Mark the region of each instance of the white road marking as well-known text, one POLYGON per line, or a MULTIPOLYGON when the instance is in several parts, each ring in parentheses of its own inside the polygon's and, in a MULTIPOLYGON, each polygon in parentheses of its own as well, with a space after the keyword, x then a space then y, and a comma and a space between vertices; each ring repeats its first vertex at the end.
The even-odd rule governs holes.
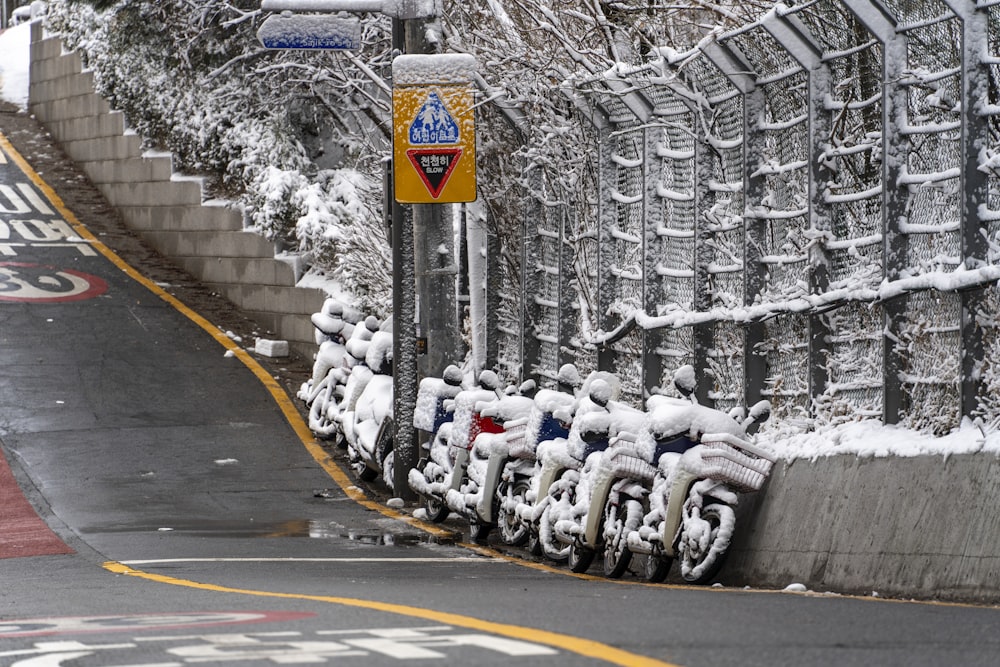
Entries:
POLYGON ((129 560, 117 561, 125 565, 145 565, 191 563, 266 563, 270 562, 279 563, 312 562, 325 563, 367 563, 382 562, 405 563, 447 563, 466 562, 489 563, 506 563, 505 559, 474 556, 472 557, 394 557, 314 558, 284 557, 274 558, 189 558, 165 559, 129 560))

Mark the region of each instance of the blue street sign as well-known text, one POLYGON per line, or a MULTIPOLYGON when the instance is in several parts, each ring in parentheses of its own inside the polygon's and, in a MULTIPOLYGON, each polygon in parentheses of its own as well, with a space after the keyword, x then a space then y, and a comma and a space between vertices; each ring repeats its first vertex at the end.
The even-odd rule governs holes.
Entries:
POLYGON ((266 49, 296 49, 355 50, 361 47, 361 22, 357 17, 346 18, 326 15, 302 14, 286 14, 272 15, 266 19, 257 32, 258 39, 266 49))

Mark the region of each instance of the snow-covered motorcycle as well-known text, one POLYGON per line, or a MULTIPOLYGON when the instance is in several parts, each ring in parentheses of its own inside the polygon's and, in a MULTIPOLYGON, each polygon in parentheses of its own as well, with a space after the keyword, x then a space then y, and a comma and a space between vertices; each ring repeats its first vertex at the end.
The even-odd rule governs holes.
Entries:
POLYGON ((393 489, 394 438, 393 407, 394 388, 392 370, 393 337, 390 332, 376 331, 367 346, 365 365, 371 372, 371 376, 360 393, 352 411, 345 413, 343 421, 345 437, 347 441, 349 462, 357 469, 360 479, 371 482, 381 476, 387 487, 393 489))
POLYGON ((565 470, 579 464, 567 453, 567 444, 575 415, 599 408, 597 404, 589 395, 595 381, 600 380, 610 388, 611 399, 615 400, 620 392, 620 383, 614 375, 601 371, 594 371, 582 382, 575 367, 568 363, 561 368, 558 377, 560 390, 540 390, 535 397, 536 410, 532 413, 523 448, 514 447, 514 452, 531 463, 529 472, 526 463, 518 464, 527 476, 524 493, 501 502, 501 512, 512 506, 514 517, 500 521, 501 526, 510 521, 512 531, 527 533, 528 548, 534 556, 544 555, 558 562, 565 561, 568 550, 561 547, 545 549, 540 538, 540 519, 549 501, 548 490, 565 470), (533 444, 529 437, 535 433, 533 444))
POLYGON ((584 543, 585 523, 593 492, 600 482, 604 467, 602 463, 617 434, 633 432, 639 429, 644 418, 642 411, 611 399, 611 388, 605 381, 598 379, 591 384, 588 395, 593 407, 575 415, 565 449, 562 472, 549 488, 539 521, 539 539, 544 555, 558 562, 568 560, 571 569, 576 572, 584 572, 593 560, 596 544, 584 543))
MULTIPOLYGON (((444 418, 424 450, 416 468, 409 470, 408 482, 411 489, 423 498, 428 520, 441 523, 448 517, 450 510, 446 501, 449 490, 459 489, 466 475, 470 450, 475 439, 482 432, 500 433, 503 429, 491 419, 480 414, 478 410, 499 398, 499 379, 493 371, 485 370, 480 373, 476 386, 458 391, 450 401, 452 416, 450 422, 444 418)), ((418 394, 418 404, 428 405, 432 398, 420 399, 418 394)), ((417 413, 426 416, 426 409, 419 409, 417 413)), ((425 425, 423 421, 414 425, 418 429, 425 425)))
MULTIPOLYGON (((538 443, 554 440, 565 440, 569 434, 569 417, 575 398, 574 394, 552 389, 542 389, 535 392, 528 416, 505 423, 506 447, 495 449, 491 456, 487 473, 487 488, 496 487, 492 494, 494 501, 488 506, 482 501, 481 514, 497 526, 499 538, 505 545, 521 546, 530 540, 533 533, 530 520, 522 517, 519 508, 526 514, 525 508, 530 508, 537 494, 537 458, 536 451, 538 443), (561 421, 555 414, 561 415, 565 421, 561 421), (532 491, 533 481, 536 488, 532 491)), ((537 538, 533 542, 537 555, 537 538)))
POLYGON ((745 420, 737 411, 729 414, 685 400, 654 396, 647 401, 648 418, 633 443, 608 460, 607 495, 603 508, 592 506, 586 540, 601 532, 605 575, 620 577, 628 568, 633 553, 647 555, 645 578, 656 583, 665 579, 675 558, 680 560, 681 577, 690 584, 704 584, 712 580, 723 565, 735 528, 735 510, 739 493, 758 491, 771 470, 774 456, 748 442, 748 434, 769 417, 770 405, 764 400, 754 406, 745 420))
POLYGON ((320 437, 334 436, 338 428, 336 417, 350 370, 359 361, 347 352, 346 341, 350 338, 359 320, 359 314, 334 299, 328 299, 320 312, 314 313, 311 320, 316 330, 316 339, 319 346, 313 366, 313 374, 300 388, 298 396, 306 405, 309 411, 308 421, 310 429, 320 437))
POLYGON ((469 453, 466 475, 457 489, 449 489, 446 500, 450 509, 468 518, 473 541, 484 542, 497 521, 497 507, 500 499, 496 496, 501 474, 508 459, 510 436, 520 432, 534 404, 531 393, 534 389, 534 382, 529 380, 516 389, 512 387, 499 398, 477 406, 482 417, 491 419, 493 423, 502 428, 500 432, 483 431, 475 438, 469 453))

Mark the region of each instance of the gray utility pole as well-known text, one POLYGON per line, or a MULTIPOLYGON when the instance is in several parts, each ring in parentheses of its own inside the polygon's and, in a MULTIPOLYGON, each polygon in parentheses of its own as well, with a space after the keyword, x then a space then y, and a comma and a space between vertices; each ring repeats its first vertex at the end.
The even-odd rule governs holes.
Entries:
MULTIPOLYGON (((402 205, 392 200, 392 189, 386 189, 392 213, 393 232, 394 394, 394 486, 396 494, 409 500, 414 497, 407 483, 408 471, 417 465, 419 453, 413 418, 419 376, 440 377, 447 364, 462 361, 464 354, 457 305, 457 270, 452 220, 444 215, 442 206, 435 204, 402 205)), ((434 47, 426 39, 428 24, 440 15, 440 0, 261 0, 261 10, 274 12, 357 13, 367 12, 380 13, 393 18, 393 48, 399 52, 409 54, 434 54, 434 47)))
MULTIPOLYGON (((413 232, 415 272, 417 299, 417 331, 418 345, 421 349, 419 368, 421 377, 441 377, 446 366, 452 363, 460 363, 465 355, 459 323, 457 300, 457 269, 454 226, 449 215, 446 219, 444 204, 413 204, 413 232)), ((404 35, 404 52, 408 54, 433 54, 433 46, 426 41, 427 19, 402 20, 404 35)))

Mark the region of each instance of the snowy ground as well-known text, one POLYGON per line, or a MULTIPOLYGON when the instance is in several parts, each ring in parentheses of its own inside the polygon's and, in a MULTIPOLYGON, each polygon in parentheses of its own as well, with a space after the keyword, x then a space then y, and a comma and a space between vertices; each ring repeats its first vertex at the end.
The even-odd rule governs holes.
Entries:
POLYGON ((0 32, 0 99, 16 104, 23 109, 27 107, 30 31, 28 22, 0 32))
MULTIPOLYGON (((842 425, 807 434, 791 434, 779 424, 769 424, 757 439, 784 459, 811 458, 840 454, 846 454, 870 457, 934 455, 948 455, 986 451, 1000 454, 1000 434, 989 428, 986 435, 975 425, 967 423, 958 431, 941 439, 900 428, 883 426, 874 421, 842 425)), ((0 33, 0 98, 26 110, 28 94, 29 24, 23 24, 0 33)))

